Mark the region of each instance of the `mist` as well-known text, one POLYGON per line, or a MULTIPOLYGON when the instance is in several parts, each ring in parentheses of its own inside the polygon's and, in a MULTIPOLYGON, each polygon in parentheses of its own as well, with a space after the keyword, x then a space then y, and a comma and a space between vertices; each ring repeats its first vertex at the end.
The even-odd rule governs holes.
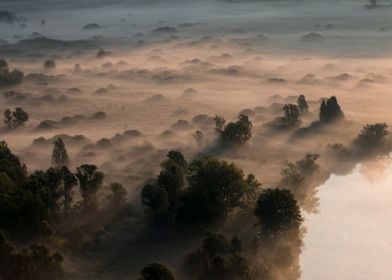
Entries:
MULTIPOLYGON (((392 30, 391 3, 343 0, 329 1, 154 1, 96 0, 92 1, 4 0, 0 4, 0 60, 0 110, 4 115, 4 124, 0 128, 0 140, 4 140, 4 161, 17 156, 23 164, 15 163, 24 175, 20 183, 13 172, 0 164, 1 182, 6 199, 16 193, 10 189, 19 187, 40 197, 40 201, 49 209, 36 220, 23 217, 27 224, 48 224, 52 234, 43 236, 41 227, 8 226, 8 216, 0 216, 0 230, 16 250, 37 243, 47 247, 49 252, 60 252, 62 279, 139 279, 143 268, 154 263, 164 264, 178 279, 317 279, 389 279, 391 275, 387 259, 390 253, 387 231, 389 164, 388 158, 392 148, 388 127, 392 120, 390 111, 392 82, 391 62, 392 30), (232 178, 224 183, 254 188, 251 195, 245 190, 214 220, 215 209, 208 214, 208 223, 189 224, 191 210, 182 213, 188 198, 206 184, 200 197, 208 196, 209 188, 221 184, 224 178, 232 178), (275 195, 293 207, 293 224, 262 216, 287 205, 280 201, 267 205, 262 195, 275 195), (167 191, 167 212, 159 216, 146 197, 146 190, 160 191, 158 187, 167 191), (92 192, 84 189, 82 165, 94 165, 94 176, 104 174, 92 192), (77 177, 68 193, 64 177, 56 186, 50 174, 63 167, 77 177), (217 255, 225 264, 220 269, 206 247, 212 239, 226 245, 217 255), (178 179, 162 188, 162 175, 178 179), (49 200, 39 188, 57 190, 49 200), (169 188, 179 183, 178 192, 171 198, 169 188), (213 173, 214 167, 234 174, 213 173), (204 164, 211 167, 210 173, 202 173, 204 164), (242 271, 244 275, 235 275, 229 270, 242 271), (222 176, 222 180, 212 181, 217 176, 222 176), (180 152, 173 157, 170 151, 180 152), (242 246, 234 246, 239 239, 242 246), (367 258, 360 255, 369 251, 367 258)), ((3 279, 26 279, 10 271, 3 279)), ((53 279, 54 271, 48 277, 43 271, 37 279, 53 279)), ((209 208, 216 197, 212 193, 205 208, 209 208)))

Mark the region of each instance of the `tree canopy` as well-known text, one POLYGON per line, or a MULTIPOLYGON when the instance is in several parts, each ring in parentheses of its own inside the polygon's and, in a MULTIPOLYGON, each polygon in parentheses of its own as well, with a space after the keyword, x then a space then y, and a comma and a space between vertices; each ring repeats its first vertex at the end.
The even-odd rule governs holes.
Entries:
POLYGON ((289 190, 283 189, 264 189, 261 193, 256 203, 255 214, 259 219, 262 232, 263 232, 269 235, 274 235, 293 229, 297 229, 300 227, 302 220, 300 209, 294 196, 289 190))

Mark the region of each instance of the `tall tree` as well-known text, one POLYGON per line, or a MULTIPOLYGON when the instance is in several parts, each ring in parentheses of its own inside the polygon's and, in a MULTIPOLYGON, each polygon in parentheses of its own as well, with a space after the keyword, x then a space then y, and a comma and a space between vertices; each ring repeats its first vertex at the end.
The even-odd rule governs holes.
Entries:
POLYGON ((53 146, 52 157, 52 165, 57 168, 60 168, 69 164, 69 159, 65 145, 65 144, 61 138, 59 138, 53 142, 54 148, 53 146))
POLYGON ((79 184, 83 199, 83 206, 87 209, 95 209, 97 201, 96 200, 96 193, 98 192, 102 185, 104 177, 104 173, 100 171, 95 165, 83 164, 77 168, 76 177, 78 178, 79 184))
POLYGON ((305 113, 307 113, 309 110, 309 106, 306 99, 304 95, 301 94, 298 98, 297 100, 297 104, 299 109, 302 114, 305 113))
POLYGON ((332 122, 336 120, 342 119, 344 116, 343 112, 341 109, 340 105, 339 105, 336 97, 332 95, 332 97, 323 100, 320 105, 320 110, 319 115, 320 121, 325 122, 332 122))

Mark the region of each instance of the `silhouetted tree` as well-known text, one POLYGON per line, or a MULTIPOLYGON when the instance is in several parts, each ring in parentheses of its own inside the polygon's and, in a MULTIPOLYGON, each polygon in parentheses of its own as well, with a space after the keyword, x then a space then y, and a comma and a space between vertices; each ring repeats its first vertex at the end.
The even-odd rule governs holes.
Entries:
POLYGON ((291 127, 296 125, 299 124, 300 120, 300 111, 298 106, 293 104, 287 104, 283 106, 284 115, 283 120, 285 124, 287 127, 291 127))
POLYGON ((187 172, 188 164, 184 156, 180 152, 172 150, 168 152, 167 157, 168 159, 162 162, 161 165, 162 168, 161 171, 157 177, 158 186, 166 190, 167 194, 168 194, 170 214, 174 214, 178 206, 178 200, 180 196, 185 185, 185 176, 187 172))
POLYGON ((147 207, 152 213, 155 223, 159 227, 162 223, 165 215, 166 215, 169 208, 169 199, 167 191, 159 186, 156 182, 148 183, 144 186, 141 194, 142 200, 142 204, 147 207))
POLYGON ((56 66, 56 64, 54 60, 52 59, 47 59, 49 60, 45 60, 44 64, 44 68, 55 68, 56 66))
POLYGON ((17 107, 12 113, 10 109, 6 109, 4 112, 4 123, 10 128, 15 128, 24 125, 24 123, 28 121, 29 117, 28 113, 21 108, 19 107, 17 107))
POLYGON ((389 134, 388 129, 387 131, 388 125, 385 123, 377 123, 375 124, 369 124, 363 127, 360 133, 357 137, 353 142, 355 146, 363 148, 382 148, 385 137, 389 134))
POLYGON ((230 147, 235 146, 241 146, 245 144, 252 136, 251 129, 252 131, 252 123, 247 115, 239 114, 238 121, 229 123, 220 131, 220 137, 223 144, 230 147))
POLYGON ((53 146, 52 157, 52 165, 57 168, 60 168, 69 164, 69 160, 66 148, 64 143, 62 139, 60 138, 59 138, 53 142, 54 148, 53 146))
POLYGON ((9 280, 36 280, 59 279, 64 279, 64 272, 62 266, 63 258, 61 254, 56 252, 52 254, 46 246, 42 245, 32 244, 29 249, 23 249, 17 252, 14 246, 10 243, 2 232, 0 232, 0 279, 9 280))
POLYGON ((189 167, 188 182, 189 186, 185 191, 180 201, 177 218, 181 223, 198 223, 213 222, 224 219, 231 210, 241 205, 246 188, 246 183, 244 177, 243 171, 237 167, 232 163, 230 163, 209 157, 203 157, 192 162, 189 167))
POLYGON ((23 164, 17 156, 13 154, 9 148, 8 149, 8 144, 4 141, 0 141, 0 173, 5 173, 13 182, 20 183, 24 181, 26 179, 27 175, 27 170, 25 164, 23 164))
POLYGON ((297 100, 297 104, 299 109, 302 114, 308 112, 309 108, 308 104, 304 95, 300 95, 297 100))
POLYGON ((303 220, 301 214, 300 209, 294 196, 289 190, 281 189, 266 189, 261 192, 256 204, 255 214, 259 219, 262 231, 268 235, 272 236, 293 229, 299 229, 302 221, 303 220))
POLYGON ((126 190, 121 184, 117 183, 112 183, 110 186, 110 190, 111 192, 108 196, 107 194, 107 198, 112 206, 119 207, 120 207, 125 204, 127 195, 127 191, 126 190))
POLYGON ((246 179, 245 182, 245 189, 244 204, 247 206, 253 205, 257 198, 257 196, 261 186, 261 183, 257 181, 257 180, 253 174, 249 174, 246 179))
POLYGON ((61 168, 63 184, 64 188, 64 208, 65 210, 69 210, 73 201, 72 190, 78 183, 77 177, 65 166, 62 166, 61 168))
POLYGON ((225 126, 226 121, 222 116, 216 115, 214 118, 214 119, 216 126, 215 128, 216 132, 220 134, 223 130, 225 126))
POLYGON ((173 272, 167 268, 167 267, 162 264, 158 263, 151 263, 142 269, 141 274, 141 278, 138 280, 175 280, 175 278, 173 272))
POLYGON ((319 115, 320 121, 325 122, 330 122, 341 119, 345 116, 344 115, 341 109, 335 96, 333 96, 328 99, 325 99, 321 102, 319 115))
POLYGON ((24 73, 23 72, 18 70, 14 70, 10 71, 8 67, 8 63, 4 60, 3 59, 1 63, 3 67, 0 67, 0 87, 4 86, 3 87, 16 85, 22 83, 24 77, 24 73))
POLYGON ((172 150, 168 152, 167 157, 178 165, 185 170, 187 169, 188 165, 188 164, 183 154, 180 152, 173 150, 172 150))
POLYGON ((230 240, 225 236, 217 232, 207 231, 204 239, 201 248, 192 253, 188 256, 184 265, 185 271, 187 274, 187 279, 204 280, 204 279, 213 280, 249 280, 251 279, 248 261, 242 256, 242 250, 241 241, 238 237, 234 237, 230 240))
POLYGON ((204 133, 198 130, 193 134, 193 137, 195 140, 198 146, 199 147, 203 147, 206 143, 206 141, 204 133))
POLYGON ((96 206, 96 194, 101 187, 103 182, 104 177, 104 173, 98 170, 98 168, 94 165, 86 164, 77 167, 76 177, 79 179, 79 184, 83 199, 83 206, 87 209, 94 209, 96 206))

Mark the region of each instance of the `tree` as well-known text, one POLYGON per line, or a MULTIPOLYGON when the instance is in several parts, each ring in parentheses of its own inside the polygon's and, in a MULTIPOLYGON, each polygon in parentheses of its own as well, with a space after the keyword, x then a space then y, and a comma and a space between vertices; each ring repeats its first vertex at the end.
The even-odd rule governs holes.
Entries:
POLYGON ((64 279, 64 272, 62 266, 63 258, 61 254, 57 252, 52 254, 47 247, 43 245, 31 244, 29 249, 23 249, 17 252, 15 248, 8 240, 2 232, 0 232, 0 279, 9 280, 35 280, 58 279, 64 279))
POLYGON ((194 223, 202 223, 215 222, 221 220, 225 220, 228 213, 236 207, 241 206, 245 192, 246 184, 243 171, 237 167, 232 163, 230 163, 209 157, 204 157, 193 161, 190 165, 187 178, 189 186, 185 191, 181 198, 177 215, 178 220, 185 224, 194 223))
POLYGON ((143 268, 141 272, 141 278, 138 280, 176 280, 172 271, 162 264, 158 263, 151 263, 143 268))
POLYGON ((253 174, 248 174, 248 175, 245 181, 245 202, 244 200, 245 205, 251 205, 256 201, 258 192, 259 192, 261 185, 261 183, 257 181, 257 180, 253 174))
POLYGON ((363 127, 360 133, 357 137, 353 142, 355 146, 363 148, 380 148, 382 147, 384 143, 383 142, 385 138, 389 133, 387 129, 388 125, 385 123, 377 123, 375 124, 369 124, 363 127))
POLYGON ((0 63, 0 87, 5 86, 3 87, 16 85, 22 83, 24 77, 24 73, 18 70, 14 70, 10 71, 8 67, 9 67, 7 61, 1 58, 0 63))
POLYGON ((152 183, 148 183, 144 186, 141 194, 142 200, 143 205, 148 207, 152 213, 155 221, 158 226, 160 225, 160 221, 163 216, 167 213, 169 206, 169 201, 168 194, 166 190, 160 187, 154 182, 152 183))
POLYGON ((8 147, 8 144, 4 141, 0 141, 0 172, 4 172, 13 182, 20 183, 24 181, 26 179, 27 175, 27 169, 25 165, 20 160, 16 155, 14 155, 8 147))
POLYGON ((167 191, 168 195, 169 201, 172 207, 176 208, 177 201, 185 185, 185 177, 187 162, 182 158, 178 158, 179 162, 182 166, 177 163, 178 161, 171 159, 164 161, 161 165, 162 169, 157 178, 157 182, 159 186, 167 191))
POLYGON ((226 121, 222 116, 216 115, 214 118, 214 120, 216 125, 215 129, 218 134, 220 134, 223 130, 225 126, 226 121))
POLYGON ((0 61, 0 71, 8 69, 9 65, 8 67, 8 63, 5 59, 1 58, 0 61))
POLYGON ((59 138, 53 142, 54 148, 53 146, 52 157, 52 165, 57 168, 60 168, 69 164, 69 160, 66 148, 64 143, 62 139, 60 138, 59 138))
POLYGON ((193 134, 193 137, 195 140, 199 148, 204 146, 206 141, 204 133, 198 130, 193 134))
POLYGON ((309 106, 304 95, 301 94, 298 98, 297 100, 297 104, 299 109, 302 114, 305 113, 307 113, 309 109, 309 106))
POLYGON ((302 221, 303 220, 301 214, 300 209, 294 196, 289 190, 283 189, 264 189, 261 193, 256 203, 255 214, 259 219, 262 231, 268 235, 273 236, 292 229, 299 229, 302 221))
POLYGON ((187 169, 188 165, 188 164, 184 156, 181 152, 173 150, 172 150, 168 152, 167 157, 174 162, 179 166, 185 170, 187 169))
POLYGON ((127 191, 126 190, 121 184, 117 183, 112 183, 110 186, 111 193, 108 196, 107 194, 107 199, 108 199, 112 206, 119 207, 120 207, 125 204, 126 199, 127 195, 127 191))
POLYGON ((84 164, 78 167, 77 166, 77 170, 76 177, 78 178, 79 182, 80 189, 82 194, 84 207, 87 209, 94 209, 96 206, 96 194, 101 187, 103 182, 104 177, 104 173, 98 170, 98 168, 94 165, 84 164))
POLYGON ((56 66, 56 64, 54 60, 52 59, 47 59, 49 60, 45 60, 44 64, 44 68, 55 68, 56 66))
POLYGON ((4 123, 10 128, 15 128, 24 125, 24 123, 28 121, 29 117, 28 113, 21 108, 19 107, 17 107, 12 113, 10 109, 6 109, 4 112, 4 123))
POLYGON ((203 240, 201 247, 187 257, 184 267, 187 274, 187 279, 204 280, 204 279, 213 280, 250 280, 250 270, 248 262, 242 255, 242 251, 241 240, 235 236, 230 240, 225 235, 215 232, 207 231, 203 240))
POLYGON ((334 95, 328 99, 325 99, 321 102, 319 115, 320 121, 325 122, 332 122, 343 118, 345 116, 344 115, 339 104, 338 103, 337 99, 334 95))
POLYGON ((73 201, 72 192, 72 190, 78 183, 76 176, 65 166, 62 166, 61 168, 63 184, 64 188, 64 208, 66 211, 70 209, 73 201))
POLYGON ((222 143, 227 146, 232 147, 239 146, 243 146, 252 136, 251 129, 252 131, 252 123, 247 115, 239 114, 238 121, 229 123, 220 131, 220 135, 222 143))
POLYGON ((287 104, 283 106, 284 115, 283 120, 286 125, 286 126, 291 127, 297 125, 300 121, 300 110, 298 106, 293 104, 287 104))

